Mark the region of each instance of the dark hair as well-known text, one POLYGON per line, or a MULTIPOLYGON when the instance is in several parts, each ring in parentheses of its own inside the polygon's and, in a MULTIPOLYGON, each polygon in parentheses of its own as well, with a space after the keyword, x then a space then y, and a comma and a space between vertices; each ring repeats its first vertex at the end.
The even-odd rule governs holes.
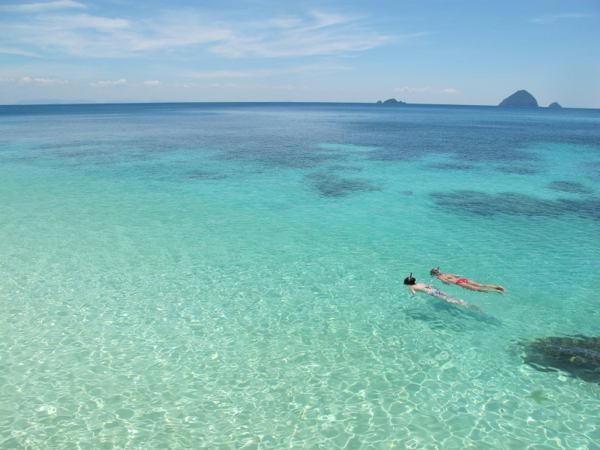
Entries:
POLYGON ((438 266, 437 268, 435 268, 431 269, 430 274, 430 275, 435 276, 441 273, 440 272, 439 267, 438 266))
POLYGON ((412 275, 412 273, 410 273, 410 275, 404 279, 404 284, 407 285, 414 285, 416 284, 416 280, 412 275))

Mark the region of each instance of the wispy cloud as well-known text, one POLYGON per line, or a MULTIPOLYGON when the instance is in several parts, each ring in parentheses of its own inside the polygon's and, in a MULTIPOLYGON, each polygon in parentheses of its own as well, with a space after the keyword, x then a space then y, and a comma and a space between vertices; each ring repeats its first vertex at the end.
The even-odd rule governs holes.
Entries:
POLYGON ((552 24, 558 21, 566 19, 580 19, 589 18, 593 16, 590 14, 574 12, 570 13, 566 13, 550 14, 539 16, 535 18, 531 19, 531 22, 539 24, 552 24))
POLYGON ((286 16, 282 17, 278 17, 272 18, 262 23, 268 26, 276 29, 278 28, 287 29, 299 26, 302 22, 300 18, 292 16, 286 16))
POLYGON ((192 78, 204 79, 225 78, 242 78, 254 76, 258 71, 254 72, 248 71, 222 70, 217 70, 215 71, 201 71, 189 73, 188 76, 192 78))
MULTIPOLYGON (((4 23, 4 32, 10 36, 10 47, 20 48, 26 45, 27 51, 90 57, 127 57, 159 51, 208 51, 223 57, 232 58, 249 57, 276 58, 351 54, 365 51, 392 42, 417 38, 423 34, 390 35, 379 32, 366 18, 313 10, 303 15, 267 17, 259 22, 252 20, 220 20, 214 14, 184 11, 176 12, 139 20, 133 20, 121 17, 106 17, 82 13, 41 13, 4 23)), ((65 0, 43 3, 47 5, 53 4, 55 9, 60 5, 74 7, 80 3, 65 0)), ((37 3, 23 5, 43 5, 37 3)))
POLYGON ((281 21, 274 21, 280 26, 274 26, 268 22, 262 25, 250 24, 241 24, 231 38, 218 43, 210 47, 210 51, 225 57, 240 57, 251 56, 267 58, 331 55, 360 52, 380 46, 391 41, 392 37, 375 31, 361 18, 312 10, 304 17, 288 17, 281 21))
POLYGON ((0 5, 0 11, 12 12, 31 13, 45 12, 46 11, 64 9, 74 9, 72 8, 81 9, 86 8, 86 6, 79 2, 71 0, 56 0, 56 1, 32 3, 16 4, 0 5))
POLYGON ((312 24, 311 23, 311 28, 323 28, 346 23, 350 21, 355 21, 359 18, 349 16, 345 16, 340 14, 334 14, 325 12, 318 10, 312 10, 310 14, 314 20, 312 24))
POLYGON ((127 80, 123 78, 116 80, 104 80, 91 82, 88 84, 92 87, 112 87, 127 84, 127 80))
POLYGON ((143 82, 143 85, 148 86, 158 86, 162 83, 158 80, 147 80, 143 82))
POLYGON ((252 56, 252 57, 273 58, 330 55, 361 52, 377 47, 389 42, 389 38, 375 34, 367 35, 330 36, 319 34, 309 34, 284 36, 279 39, 234 38, 210 47, 210 51, 225 57, 236 58, 252 56))
POLYGON ((350 70, 348 66, 325 64, 316 64, 314 65, 306 65, 278 68, 268 68, 249 70, 227 70, 205 71, 196 71, 185 74, 187 77, 201 79, 224 79, 247 78, 262 78, 283 75, 305 73, 311 72, 316 73, 328 72, 344 70, 350 70))
POLYGON ((221 24, 192 14, 188 15, 171 14, 164 17, 149 20, 143 23, 139 23, 128 32, 119 34, 124 50, 133 53, 144 53, 165 50, 176 50, 184 48, 194 48, 195 46, 211 44, 229 39, 233 36, 233 28, 225 24, 221 24))
POLYGON ((23 56, 28 57, 39 57, 39 54, 32 52, 24 50, 18 48, 14 48, 0 47, 0 54, 11 55, 23 56))
POLYGON ((83 14, 73 14, 71 15, 49 15, 42 18, 38 18, 38 25, 44 27, 48 30, 92 30, 106 32, 110 32, 114 30, 124 29, 130 26, 130 21, 119 18, 113 18, 83 14))
POLYGON ((127 45, 124 41, 122 35, 129 32, 130 23, 127 19, 106 17, 84 14, 62 14, 48 13, 33 16, 21 21, 17 20, 3 23, 7 38, 12 47, 20 48, 25 47, 27 51, 41 55, 50 54, 54 55, 61 54, 90 57, 123 56, 127 45))

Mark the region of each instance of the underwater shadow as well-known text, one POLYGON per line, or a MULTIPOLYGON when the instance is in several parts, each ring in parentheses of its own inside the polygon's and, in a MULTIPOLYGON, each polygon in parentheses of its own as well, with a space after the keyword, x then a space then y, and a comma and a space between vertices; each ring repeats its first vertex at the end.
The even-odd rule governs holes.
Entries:
POLYGON ((502 326, 502 322, 498 319, 480 310, 473 310, 441 302, 437 302, 430 305, 433 309, 435 313, 428 313, 417 307, 407 309, 405 313, 410 319, 420 321, 426 323, 433 329, 440 329, 451 330, 457 332, 462 332, 466 330, 468 321, 473 320, 477 322, 496 327, 502 326))
POLYGON ((436 310, 445 312, 454 317, 472 319, 493 326, 502 326, 502 322, 498 319, 486 313, 482 310, 478 308, 474 309, 450 304, 443 302, 437 302, 431 305, 436 310))

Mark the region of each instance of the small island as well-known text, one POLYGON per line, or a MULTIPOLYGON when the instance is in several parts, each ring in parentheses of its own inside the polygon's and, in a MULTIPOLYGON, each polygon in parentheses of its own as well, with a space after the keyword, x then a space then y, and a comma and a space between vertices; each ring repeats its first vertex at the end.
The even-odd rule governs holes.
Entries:
POLYGON ((562 107, 558 102, 554 102, 550 104, 549 103, 548 108, 553 109, 562 109, 562 107))
POLYGON ((378 102, 377 100, 377 104, 392 105, 406 105, 406 103, 402 101, 400 101, 394 98, 391 98, 384 101, 379 100, 378 102))
POLYGON ((519 90, 503 100, 499 105, 501 107, 507 107, 530 108, 538 108, 538 103, 534 96, 525 90, 519 90))

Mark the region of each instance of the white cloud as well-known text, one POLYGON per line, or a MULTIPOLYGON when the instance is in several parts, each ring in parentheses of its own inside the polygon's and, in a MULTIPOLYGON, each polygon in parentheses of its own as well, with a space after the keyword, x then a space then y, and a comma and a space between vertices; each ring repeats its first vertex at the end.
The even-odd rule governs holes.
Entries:
POLYGON ((92 87, 112 87, 127 84, 127 80, 122 78, 121 79, 115 80, 104 80, 91 82, 88 84, 92 87))
POLYGON ((44 2, 17 4, 11 4, 0 6, 0 11, 14 12, 31 13, 43 12, 50 10, 65 9, 76 8, 81 9, 86 7, 85 5, 79 2, 71 0, 55 0, 57 1, 44 2))
POLYGON ((161 84, 162 83, 158 80, 147 80, 143 82, 143 85, 148 86, 157 86, 161 84))
POLYGON ((24 76, 17 80, 17 83, 23 85, 35 85, 39 86, 60 85, 69 84, 68 80, 55 79, 36 77, 24 76))
POLYGON ((532 19, 531 22, 539 24, 552 24, 560 20, 567 19, 579 19, 593 17, 589 14, 581 13, 559 13, 557 14, 549 14, 540 16, 532 19))
POLYGON ((455 94, 459 92, 456 88, 453 88, 449 87, 451 88, 446 88, 442 89, 443 94, 444 93, 451 94, 455 94))
POLYGON ((14 48, 0 47, 0 54, 13 55, 31 57, 39 57, 39 54, 32 52, 24 50, 18 48, 14 48))

